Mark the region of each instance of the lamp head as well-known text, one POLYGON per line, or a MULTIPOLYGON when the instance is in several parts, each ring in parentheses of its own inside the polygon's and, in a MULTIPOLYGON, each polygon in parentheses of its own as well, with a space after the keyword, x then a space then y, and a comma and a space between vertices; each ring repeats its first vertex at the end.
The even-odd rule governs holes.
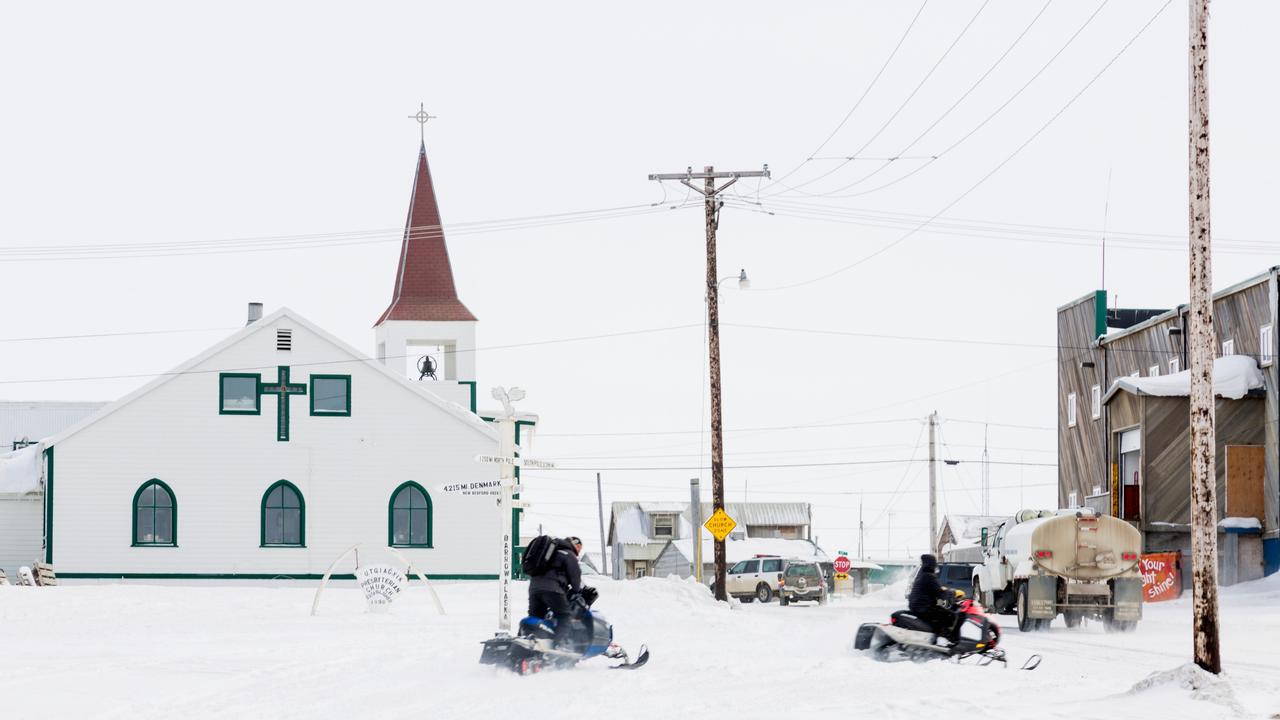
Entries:
POLYGON ((739 290, 745 290, 750 289, 750 281, 744 268, 742 269, 738 277, 739 290))

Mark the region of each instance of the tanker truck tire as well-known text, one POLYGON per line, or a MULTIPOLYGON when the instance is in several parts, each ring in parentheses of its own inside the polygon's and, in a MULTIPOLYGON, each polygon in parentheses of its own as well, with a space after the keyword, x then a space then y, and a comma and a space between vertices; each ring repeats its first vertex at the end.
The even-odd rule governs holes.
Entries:
POLYGON ((1029 617, 1029 591, 1028 586, 1025 582, 1018 584, 1016 594, 1017 592, 1016 612, 1018 627, 1021 632, 1032 632, 1040 629, 1040 621, 1029 617))
POLYGON ((1083 614, 1078 611, 1072 611, 1068 610, 1063 613, 1064 622, 1067 628, 1077 628, 1082 624, 1083 618, 1083 614))

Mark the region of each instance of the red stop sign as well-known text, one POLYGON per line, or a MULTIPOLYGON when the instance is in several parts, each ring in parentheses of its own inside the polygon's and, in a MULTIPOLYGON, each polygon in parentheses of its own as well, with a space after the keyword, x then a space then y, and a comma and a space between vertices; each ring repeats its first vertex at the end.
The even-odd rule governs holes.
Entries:
POLYGON ((848 557, 841 555, 836 558, 833 563, 833 568, 836 573, 845 574, 851 569, 851 562, 848 557))

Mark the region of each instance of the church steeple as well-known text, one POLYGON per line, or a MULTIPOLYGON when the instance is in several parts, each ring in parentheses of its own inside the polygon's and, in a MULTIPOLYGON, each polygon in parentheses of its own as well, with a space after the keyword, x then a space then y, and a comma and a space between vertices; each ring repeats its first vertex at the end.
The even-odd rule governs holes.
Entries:
POLYGON ((377 321, 375 328, 388 321, 473 322, 477 319, 458 298, 430 171, 424 142, 420 148, 409 210, 403 237, 391 303, 377 321))

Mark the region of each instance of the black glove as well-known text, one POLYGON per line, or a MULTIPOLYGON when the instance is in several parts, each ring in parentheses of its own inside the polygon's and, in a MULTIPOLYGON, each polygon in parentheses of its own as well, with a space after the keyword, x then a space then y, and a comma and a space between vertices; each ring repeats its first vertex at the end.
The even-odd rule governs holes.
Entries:
POLYGON ((589 587, 583 587, 580 594, 585 603, 589 606, 593 605, 598 598, 599 593, 595 588, 589 587))

